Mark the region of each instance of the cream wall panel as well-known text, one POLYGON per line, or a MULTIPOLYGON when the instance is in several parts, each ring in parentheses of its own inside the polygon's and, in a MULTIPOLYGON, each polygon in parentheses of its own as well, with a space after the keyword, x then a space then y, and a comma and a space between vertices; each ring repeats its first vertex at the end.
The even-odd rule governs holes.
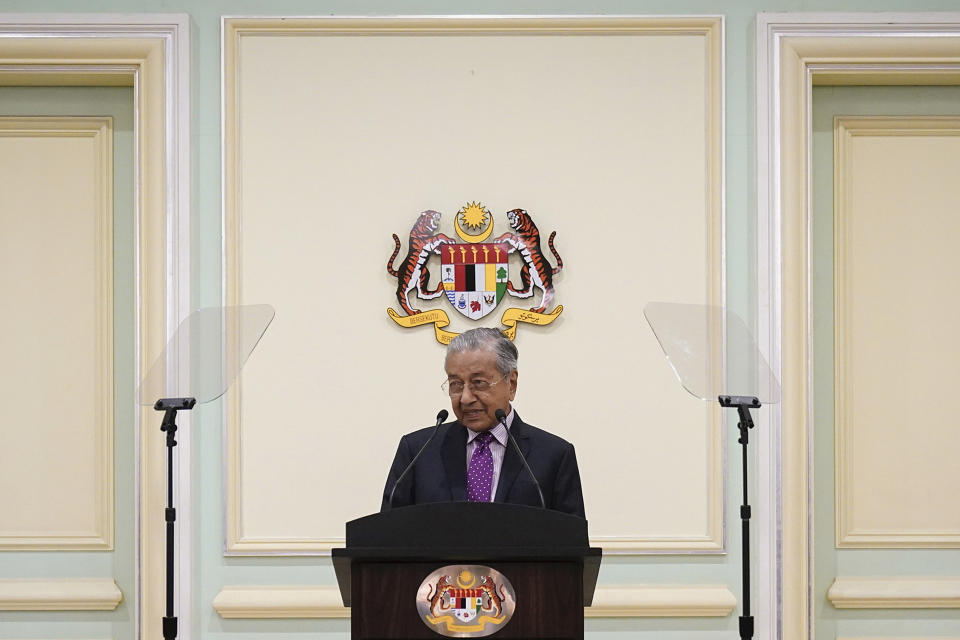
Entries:
MULTIPOLYGON (((640 313, 647 300, 719 301, 721 269, 720 21, 712 18, 595 20, 226 21, 225 136, 228 301, 270 302, 278 316, 244 372, 241 420, 228 423, 228 551, 324 552, 342 541, 344 521, 378 510, 386 473, 400 434, 428 423, 449 401, 440 391, 443 351, 429 329, 399 329, 384 312, 396 303, 396 281, 385 272, 395 232, 404 242, 419 212, 429 208, 443 212, 442 231, 452 236, 451 217, 468 201, 481 200, 495 216, 497 234, 507 231, 505 211, 523 206, 547 236, 553 229, 566 268, 555 278, 562 316, 548 328, 521 326, 517 339, 521 357, 517 410, 527 419, 573 441, 577 448, 593 538, 609 550, 678 549, 720 550, 722 472, 718 413, 686 395, 674 379, 640 313)), ((452 331, 469 329, 466 322, 453 319, 452 331)), ((440 298, 420 308, 444 308, 440 298)), ((500 309, 485 323, 496 326, 500 309)))
POLYGON ((960 155, 960 119, 932 118, 837 118, 835 130, 836 415, 837 543, 839 547, 886 546, 960 546, 960 511, 956 507, 956 487, 960 486, 960 472, 952 456, 960 447, 953 405, 945 400, 955 394, 954 356, 960 355, 960 339, 954 321, 960 314, 960 298, 954 275, 960 268, 960 257, 952 240, 960 235, 960 218, 956 214, 960 183, 956 178, 956 160, 960 155))
POLYGON ((0 610, 19 611, 114 610, 124 597, 114 580, 106 578, 77 578, 75 579, 0 579, 0 610))
POLYGON ((0 317, 0 348, 6 367, 2 384, 7 424, 16 426, 5 431, 5 462, 0 467, 0 512, 5 514, 0 527, 0 548, 113 548, 113 455, 112 126, 109 118, 30 118, 0 117, 0 183, 0 290, 9 303, 0 317))
MULTIPOLYGON (((736 605, 736 599, 726 586, 718 585, 639 585, 635 586, 597 587, 592 607, 584 608, 584 616, 589 617, 720 617, 729 615, 736 605)), ((336 618, 349 617, 350 609, 343 606, 338 587, 300 586, 265 586, 239 585, 225 587, 213 600, 213 608, 224 618, 336 618)))

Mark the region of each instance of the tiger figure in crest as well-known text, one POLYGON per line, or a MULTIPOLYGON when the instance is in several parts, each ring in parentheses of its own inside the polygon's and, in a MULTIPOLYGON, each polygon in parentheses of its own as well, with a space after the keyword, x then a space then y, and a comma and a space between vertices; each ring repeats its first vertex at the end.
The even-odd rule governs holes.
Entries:
POLYGON ((398 279, 396 294, 399 303, 409 316, 421 313, 421 311, 412 307, 409 301, 409 293, 416 288, 418 298, 426 300, 433 299, 443 294, 444 290, 442 283, 438 283, 437 289, 429 290, 429 271, 426 265, 431 253, 439 255, 441 245, 455 243, 452 239, 438 232, 441 215, 438 211, 428 210, 420 214, 409 235, 408 252, 397 270, 393 268, 394 261, 400 251, 401 243, 397 235, 391 234, 395 243, 395 249, 387 262, 387 272, 398 279))
POLYGON ((497 238, 497 242, 503 242, 510 246, 510 254, 518 250, 524 262, 520 272, 521 283, 519 288, 515 287, 512 282, 507 282, 507 290, 510 295, 521 298, 527 298, 533 295, 535 286, 543 292, 540 306, 531 308, 532 312, 543 313, 549 307, 554 297, 555 290, 553 285, 552 276, 558 273, 563 267, 563 262, 554 245, 555 231, 551 233, 548 239, 548 245, 557 262, 557 267, 552 267, 542 249, 539 230, 528 213, 522 209, 513 209, 507 213, 508 223, 515 233, 506 233, 497 238))
POLYGON ((430 613, 435 618, 439 618, 443 612, 452 608, 447 600, 449 592, 454 591, 454 587, 449 581, 449 576, 442 576, 436 584, 436 590, 431 584, 430 591, 427 598, 430 604, 430 613))
POLYGON ((503 584, 499 585, 499 594, 497 591, 497 586, 494 581, 490 576, 484 576, 480 581, 479 588, 485 596, 483 609, 493 611, 493 616, 498 618, 502 616, 503 612, 503 603, 504 599, 503 590, 503 584))

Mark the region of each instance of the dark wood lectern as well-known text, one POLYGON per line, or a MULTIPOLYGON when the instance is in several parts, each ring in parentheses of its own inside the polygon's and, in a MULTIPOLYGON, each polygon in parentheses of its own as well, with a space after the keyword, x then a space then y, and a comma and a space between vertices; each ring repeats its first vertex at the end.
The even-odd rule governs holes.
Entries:
POLYGON ((351 634, 354 640, 413 638, 434 639, 440 637, 420 620, 415 597, 424 578, 437 569, 450 564, 486 565, 502 573, 514 586, 517 605, 512 619, 492 637, 565 640, 583 638, 583 607, 591 605, 601 559, 601 549, 588 547, 587 520, 559 512, 520 505, 464 502, 415 505, 368 516, 346 523, 346 548, 333 549, 332 555, 343 602, 352 607, 351 634))

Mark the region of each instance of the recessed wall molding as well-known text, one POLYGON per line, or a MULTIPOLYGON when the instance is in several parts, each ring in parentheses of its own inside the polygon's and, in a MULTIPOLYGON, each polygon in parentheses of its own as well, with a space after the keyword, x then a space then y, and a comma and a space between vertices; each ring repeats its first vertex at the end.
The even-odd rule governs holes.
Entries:
POLYGON ((837 116, 834 125, 834 357, 836 520, 837 548, 955 548, 960 546, 960 520, 952 487, 960 486, 960 474, 954 465, 940 461, 940 452, 956 450, 960 442, 953 426, 953 408, 949 404, 929 402, 917 407, 879 407, 874 399, 893 387, 906 397, 946 398, 952 390, 948 368, 941 355, 959 347, 952 320, 960 310, 952 295, 933 287, 914 286, 935 274, 954 271, 959 265, 951 239, 960 231, 954 212, 960 193, 950 161, 960 152, 960 118, 945 116, 837 116), (899 305, 912 311, 909 316, 891 317, 886 314, 891 289, 901 291, 899 305), (924 438, 902 439, 902 425, 908 422, 924 425, 924 438), (925 317, 923 330, 914 331, 912 319, 925 317), (903 478, 891 469, 911 469, 903 478), (909 217, 898 216, 897 211, 912 211, 909 217), (876 350, 877 343, 885 345, 882 354, 876 350))
POLYGON ((10 393, 22 401, 10 409, 9 421, 24 427, 11 433, 6 443, 13 454, 3 469, 4 481, 31 487, 29 492, 6 492, 0 499, 0 510, 8 515, 0 526, 0 550, 111 550, 114 544, 113 439, 114 423, 113 240, 113 123, 110 117, 55 116, 42 117, 0 116, 0 145, 5 156, 18 158, 4 174, 9 183, 5 190, 6 217, 0 231, 13 241, 3 257, 12 277, 2 279, 4 295, 19 302, 0 318, 0 334, 14 338, 4 349, 8 363, 19 374, 5 383, 10 393), (47 511, 32 508, 36 503, 50 504, 62 500, 62 508, 47 511), (73 323, 62 323, 64 308, 78 315, 73 323), (24 340, 33 330, 43 333, 45 340, 24 340), (70 372, 56 365, 71 362, 70 372), (50 387, 62 389, 51 398, 50 387), (44 235, 57 228, 60 233, 44 235))
MULTIPOLYGON (((636 585, 636 586, 597 587, 592 606, 584 609, 585 617, 601 618, 644 617, 725 617, 735 609, 737 599, 725 585, 636 585)), ((269 586, 237 585, 225 587, 214 599, 213 608, 224 618, 348 618, 351 610, 343 606, 339 590, 336 586, 269 586)))
MULTIPOLYGON (((224 17, 223 24, 224 289, 227 305, 270 298, 285 309, 239 384, 225 395, 225 550, 227 555, 326 555, 342 543, 343 523, 375 508, 383 486, 379 468, 386 468, 402 424, 418 424, 411 408, 428 401, 394 384, 374 412, 404 393, 403 415, 371 416, 368 452, 336 446, 347 407, 368 402, 355 387, 342 385, 356 363, 383 360, 376 352, 389 348, 399 362, 422 343, 417 361, 429 362, 437 343, 405 340, 396 352, 393 329, 372 314, 351 314, 350 334, 366 336, 361 348, 332 379, 332 366, 346 340, 321 346, 315 338, 342 326, 329 303, 347 304, 356 293, 333 280, 321 296, 295 292, 302 273, 325 273, 347 260, 361 260, 375 288, 387 274, 372 251, 358 258, 346 244, 319 253, 300 246, 308 239, 353 232, 357 218, 335 213, 345 208, 370 211, 363 223, 389 239, 402 203, 453 202, 456 196, 399 176, 393 166, 368 167, 363 184, 385 180, 391 186, 375 193, 352 183, 360 173, 340 174, 345 165, 336 137, 363 130, 362 139, 342 142, 359 156, 387 159, 381 152, 363 146, 384 136, 413 133, 422 125, 431 135, 395 143, 424 155, 420 167, 459 152, 442 131, 470 130, 473 168, 456 170, 477 184, 497 184, 506 199, 524 198, 539 180, 498 174, 503 146, 554 147, 553 158, 594 153, 595 125, 571 136, 569 126, 584 108, 602 123, 610 144, 592 167, 609 167, 619 177, 578 173, 578 180, 604 183, 604 197, 621 202, 637 191, 637 179, 651 180, 649 200, 683 212, 686 221, 651 215, 643 223, 657 228, 640 235, 634 250, 617 253, 609 272, 661 268, 663 262, 641 247, 652 238, 683 234, 668 258, 677 260, 669 291, 721 305, 724 271, 723 126, 723 16, 576 16, 224 17), (511 95, 511 111, 485 108, 474 115, 435 99, 395 120, 362 111, 386 98, 413 105, 436 86, 464 82, 444 95, 511 95), (365 508, 333 491, 322 510, 302 507, 299 487, 335 487, 349 476, 357 495, 371 500, 365 508), (333 387, 339 390, 320 424, 302 427, 300 402, 333 387), (634 135, 646 145, 670 149, 672 162, 635 161, 634 135), (555 101, 546 117, 540 100, 556 91, 595 98, 585 101, 555 101), (269 394, 269 369, 284 367, 293 383, 269 394), (664 92, 661 102, 684 104, 684 109, 656 109, 647 114, 649 92, 664 92), (284 192, 286 224, 270 212, 277 193, 284 192), (497 137, 514 128, 532 137, 525 142, 497 137), (291 452, 281 469, 269 451, 291 452), (327 98, 348 95, 334 86, 350 86, 351 102, 327 98), (318 175, 333 188, 313 193, 318 175), (408 78, 395 87, 376 78, 408 78), (353 474, 358 465, 369 465, 373 473, 353 474), (560 138, 547 134, 554 126, 567 132, 560 138), (300 318, 316 318, 308 331, 300 318), (294 155, 272 156, 287 147, 294 155), (266 404, 276 405, 266 421, 266 404)), ((662 444, 685 457, 668 465, 635 429, 616 436, 623 446, 595 452, 587 434, 576 433, 589 420, 554 403, 538 419, 574 442, 591 509, 592 544, 609 554, 724 553, 722 420, 719 409, 686 402, 669 417, 676 424, 662 444), (631 498, 637 508, 623 512, 624 469, 632 466, 662 490, 631 498)), ((642 393, 661 383, 668 393, 682 393, 647 333, 634 344, 653 380, 642 393)), ((586 222, 570 199, 550 206, 560 234, 586 222)), ((527 376, 523 397, 571 396, 563 386, 549 385, 544 377, 527 376)), ((567 323, 567 340, 585 350, 596 335, 593 320, 567 323)), ((602 392, 612 398, 632 397, 637 383, 618 379, 602 392)), ((608 226, 635 225, 637 217, 619 210, 604 217, 608 226)), ((567 169, 540 161, 537 168, 548 182, 567 169)), ((591 350, 612 365, 629 349, 591 350)), ((636 294, 617 313, 640 315, 641 294, 636 294)), ((527 362, 544 362, 542 341, 527 352, 527 362)), ((590 300, 617 294, 611 287, 591 290, 590 300)), ((580 257, 593 264, 596 244, 580 257)), ((569 294, 565 304, 576 304, 582 289, 569 294)), ((395 284, 381 288, 388 304, 395 284)))

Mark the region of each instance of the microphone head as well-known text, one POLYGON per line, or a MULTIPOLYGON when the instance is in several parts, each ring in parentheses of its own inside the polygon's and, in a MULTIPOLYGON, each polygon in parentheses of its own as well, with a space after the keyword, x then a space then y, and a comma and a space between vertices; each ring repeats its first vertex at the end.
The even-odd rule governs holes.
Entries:
POLYGON ((441 423, 445 421, 449 415, 448 411, 444 409, 440 411, 437 415, 437 423, 441 423))
POLYGON ((497 409, 495 412, 495 416, 499 422, 505 422, 506 418, 506 413, 502 410, 504 409, 497 409))

